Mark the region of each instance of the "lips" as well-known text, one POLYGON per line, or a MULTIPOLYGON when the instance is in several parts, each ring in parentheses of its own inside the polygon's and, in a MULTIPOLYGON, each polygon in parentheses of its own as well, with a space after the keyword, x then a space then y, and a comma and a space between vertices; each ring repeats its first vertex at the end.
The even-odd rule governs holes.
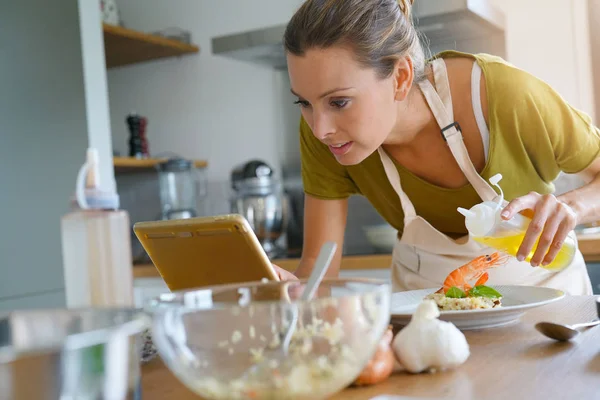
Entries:
POLYGON ((330 150, 334 155, 338 155, 338 156, 346 154, 349 150, 352 145, 353 142, 346 142, 344 143, 339 143, 334 145, 330 145, 328 146, 330 150))

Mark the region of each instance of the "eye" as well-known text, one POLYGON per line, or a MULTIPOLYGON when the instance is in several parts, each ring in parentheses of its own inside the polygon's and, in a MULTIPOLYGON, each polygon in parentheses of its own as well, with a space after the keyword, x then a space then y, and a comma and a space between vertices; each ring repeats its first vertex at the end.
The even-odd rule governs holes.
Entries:
POLYGON ((293 103, 296 104, 303 108, 309 107, 309 105, 310 105, 308 101, 298 99, 293 103))
POLYGON ((345 107, 346 107, 349 102, 349 100, 345 99, 340 99, 338 100, 332 100, 330 103, 330 105, 336 108, 341 109, 345 107))

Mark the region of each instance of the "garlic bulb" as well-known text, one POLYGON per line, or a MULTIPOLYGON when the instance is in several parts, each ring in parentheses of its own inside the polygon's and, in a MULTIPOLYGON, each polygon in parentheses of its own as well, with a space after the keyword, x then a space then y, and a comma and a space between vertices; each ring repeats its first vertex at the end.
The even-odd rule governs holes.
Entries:
POLYGON ((392 344, 394 352, 400 364, 408 371, 412 373, 449 369, 460 365, 466 361, 470 354, 469 346, 463 333, 451 323, 439 320, 439 310, 435 302, 431 300, 424 300, 418 307, 409 324, 396 335, 392 344))

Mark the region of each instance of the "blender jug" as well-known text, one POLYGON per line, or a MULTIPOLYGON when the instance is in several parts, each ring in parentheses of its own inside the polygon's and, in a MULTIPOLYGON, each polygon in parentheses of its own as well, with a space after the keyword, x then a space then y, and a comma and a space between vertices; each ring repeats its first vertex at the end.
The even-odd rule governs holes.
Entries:
POLYGON ((197 171, 192 162, 189 160, 178 158, 172 158, 157 165, 160 191, 160 196, 163 219, 179 219, 192 218, 198 216, 197 207, 198 203, 200 183, 198 179, 197 171))

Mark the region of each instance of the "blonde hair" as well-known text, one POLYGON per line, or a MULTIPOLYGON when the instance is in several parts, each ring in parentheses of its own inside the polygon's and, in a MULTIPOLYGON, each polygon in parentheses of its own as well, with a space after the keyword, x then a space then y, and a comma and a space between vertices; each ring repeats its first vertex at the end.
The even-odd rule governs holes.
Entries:
POLYGON ((287 52, 299 56, 304 55, 307 50, 314 48, 327 48, 340 45, 352 48, 358 62, 364 66, 374 68, 382 79, 390 76, 398 59, 407 55, 412 58, 415 82, 425 78, 425 55, 416 30, 412 22, 412 5, 414 0, 307 0, 292 17, 286 28, 284 36, 284 46, 287 52))

